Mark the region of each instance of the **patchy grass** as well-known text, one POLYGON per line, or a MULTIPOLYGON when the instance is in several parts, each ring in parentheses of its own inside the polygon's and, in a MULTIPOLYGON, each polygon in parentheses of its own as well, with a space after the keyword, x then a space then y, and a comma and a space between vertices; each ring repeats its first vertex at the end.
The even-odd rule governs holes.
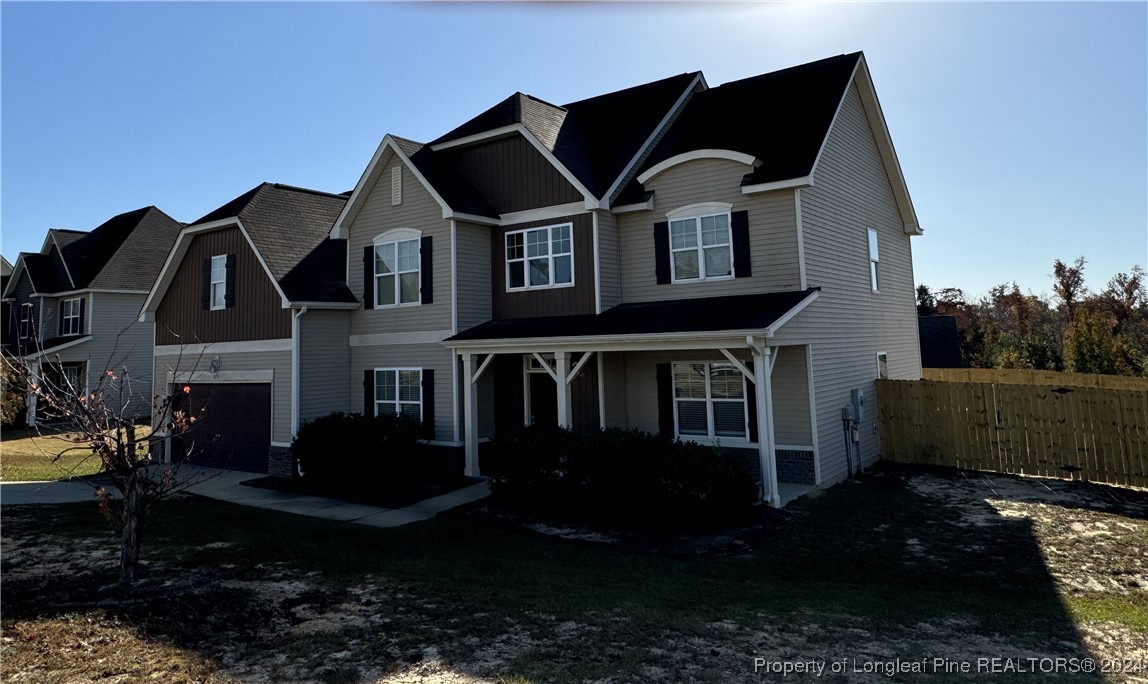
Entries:
MULTIPOLYGON (((200 677, 231 675, 245 681, 391 682, 727 681, 751 678, 754 656, 785 660, 851 657, 864 661, 923 658, 1148 656, 1144 598, 1148 587, 1148 507, 1132 495, 1113 502, 1110 488, 1049 489, 1020 479, 979 481, 900 468, 881 472, 794 503, 789 521, 778 521, 751 550, 728 557, 670 557, 545 537, 459 513, 396 529, 381 530, 186 497, 166 502, 144 545, 149 571, 135 594, 121 597, 104 589, 114 578, 115 534, 90 504, 3 508, 4 634, 24 624, 70 616, 115 622, 139 638, 122 644, 127 651, 155 646, 205 657, 211 668, 200 677)), ((49 632, 43 641, 5 643, 5 671, 21 673, 54 647, 49 632)), ((1066 672, 1060 681, 1102 681, 1098 676, 1066 672)), ((888 681, 880 673, 848 681, 888 681)))
MULTIPOLYGON (((27 481, 49 481, 94 475, 100 471, 100 461, 85 449, 74 449, 77 445, 71 442, 67 433, 43 426, 39 431, 27 429, 17 429, 5 430, 0 445, 0 481, 8 482, 27 481)), ((150 432, 150 426, 140 426, 138 435, 146 437, 150 432)))

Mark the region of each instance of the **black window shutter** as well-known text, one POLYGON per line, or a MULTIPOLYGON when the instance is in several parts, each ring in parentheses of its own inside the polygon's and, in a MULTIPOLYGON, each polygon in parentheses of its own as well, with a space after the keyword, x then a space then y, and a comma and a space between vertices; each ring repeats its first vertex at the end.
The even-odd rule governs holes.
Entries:
POLYGON ((669 222, 659 222, 654 224, 654 238, 655 260, 656 280, 657 284, 667 284, 671 283, 670 268, 669 222))
POLYGON ((364 279, 363 296, 363 303, 364 309, 373 309, 375 301, 374 282, 374 249, 373 245, 368 245, 364 247, 363 263, 363 275, 364 279))
POLYGON ((364 388, 364 401, 363 416, 375 416, 375 381, 373 369, 368 369, 364 371, 364 378, 363 382, 364 388))
POLYGON ((81 297, 79 301, 79 318, 77 332, 82 335, 85 331, 85 312, 86 298, 81 297))
POLYGON ((748 223, 748 211, 732 211, 731 219, 733 258, 733 267, 735 278, 751 277, 750 241, 748 223))
POLYGON ((432 262, 433 260, 432 239, 431 235, 421 238, 420 251, 421 304, 428 304, 433 302, 433 281, 432 262))
MULTIPOLYGON (((748 430, 748 435, 750 443, 756 443, 758 440, 758 423, 757 414, 756 387, 753 382, 746 381, 745 385, 747 396, 748 430)), ((745 363, 749 370, 754 371, 754 363, 752 359, 745 363)))
POLYGON ((203 276, 202 280, 201 301, 202 309, 207 310, 211 307, 211 265, 212 261, 211 257, 204 258, 202 270, 203 276))
POLYGON ((656 367, 657 397, 659 432, 672 439, 675 437, 674 420, 674 402, 671 363, 658 363, 656 367))
POLYGON ((422 438, 430 440, 434 438, 435 434, 434 379, 434 369, 422 369, 421 381, 422 399, 422 438))
POLYGON ((230 308, 234 306, 235 302, 235 289, 236 285, 235 270, 236 257, 235 254, 227 254, 225 262, 226 266, 225 303, 225 308, 230 308))

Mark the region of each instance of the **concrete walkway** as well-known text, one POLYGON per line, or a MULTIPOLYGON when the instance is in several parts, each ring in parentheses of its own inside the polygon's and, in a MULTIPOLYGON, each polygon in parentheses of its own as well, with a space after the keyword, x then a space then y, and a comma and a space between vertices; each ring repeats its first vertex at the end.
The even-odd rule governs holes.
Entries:
MULTIPOLYGON (((395 509, 391 509, 241 485, 241 482, 261 477, 257 474, 190 466, 180 468, 180 479, 194 482, 187 491, 199 495, 236 504, 378 527, 394 527, 431 518, 440 513, 487 497, 490 493, 486 481, 395 509)), ((76 482, 0 483, 0 504, 61 503, 94 500, 94 490, 90 485, 76 482)))

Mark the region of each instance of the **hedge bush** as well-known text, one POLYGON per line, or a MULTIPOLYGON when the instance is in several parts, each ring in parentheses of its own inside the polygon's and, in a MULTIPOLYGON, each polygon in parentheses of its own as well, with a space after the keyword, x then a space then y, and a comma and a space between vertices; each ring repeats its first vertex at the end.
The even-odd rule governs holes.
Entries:
POLYGON ((717 448, 678 441, 634 430, 608 429, 583 435, 550 426, 534 426, 494 439, 489 448, 490 487, 497 500, 512 507, 549 516, 614 525, 648 527, 692 527, 731 524, 747 520, 758 497, 756 481, 742 461, 717 448))
POLYGON ((396 415, 366 416, 356 413, 338 412, 303 423, 292 445, 292 451, 307 481, 352 486, 384 486, 422 481, 428 476, 426 453, 418 441, 420 425, 416 420, 396 415))

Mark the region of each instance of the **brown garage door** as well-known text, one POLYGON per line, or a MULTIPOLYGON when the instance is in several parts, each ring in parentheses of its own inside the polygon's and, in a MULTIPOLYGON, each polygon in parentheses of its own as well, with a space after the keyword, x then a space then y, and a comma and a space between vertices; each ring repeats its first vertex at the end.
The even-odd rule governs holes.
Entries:
POLYGON ((221 384, 198 383, 189 385, 191 392, 185 393, 179 388, 172 389, 180 399, 176 407, 196 417, 193 428, 178 441, 173 438, 173 454, 180 455, 186 454, 185 461, 198 465, 265 473, 268 468, 268 453, 271 437, 271 385, 267 383, 249 384, 221 384))

